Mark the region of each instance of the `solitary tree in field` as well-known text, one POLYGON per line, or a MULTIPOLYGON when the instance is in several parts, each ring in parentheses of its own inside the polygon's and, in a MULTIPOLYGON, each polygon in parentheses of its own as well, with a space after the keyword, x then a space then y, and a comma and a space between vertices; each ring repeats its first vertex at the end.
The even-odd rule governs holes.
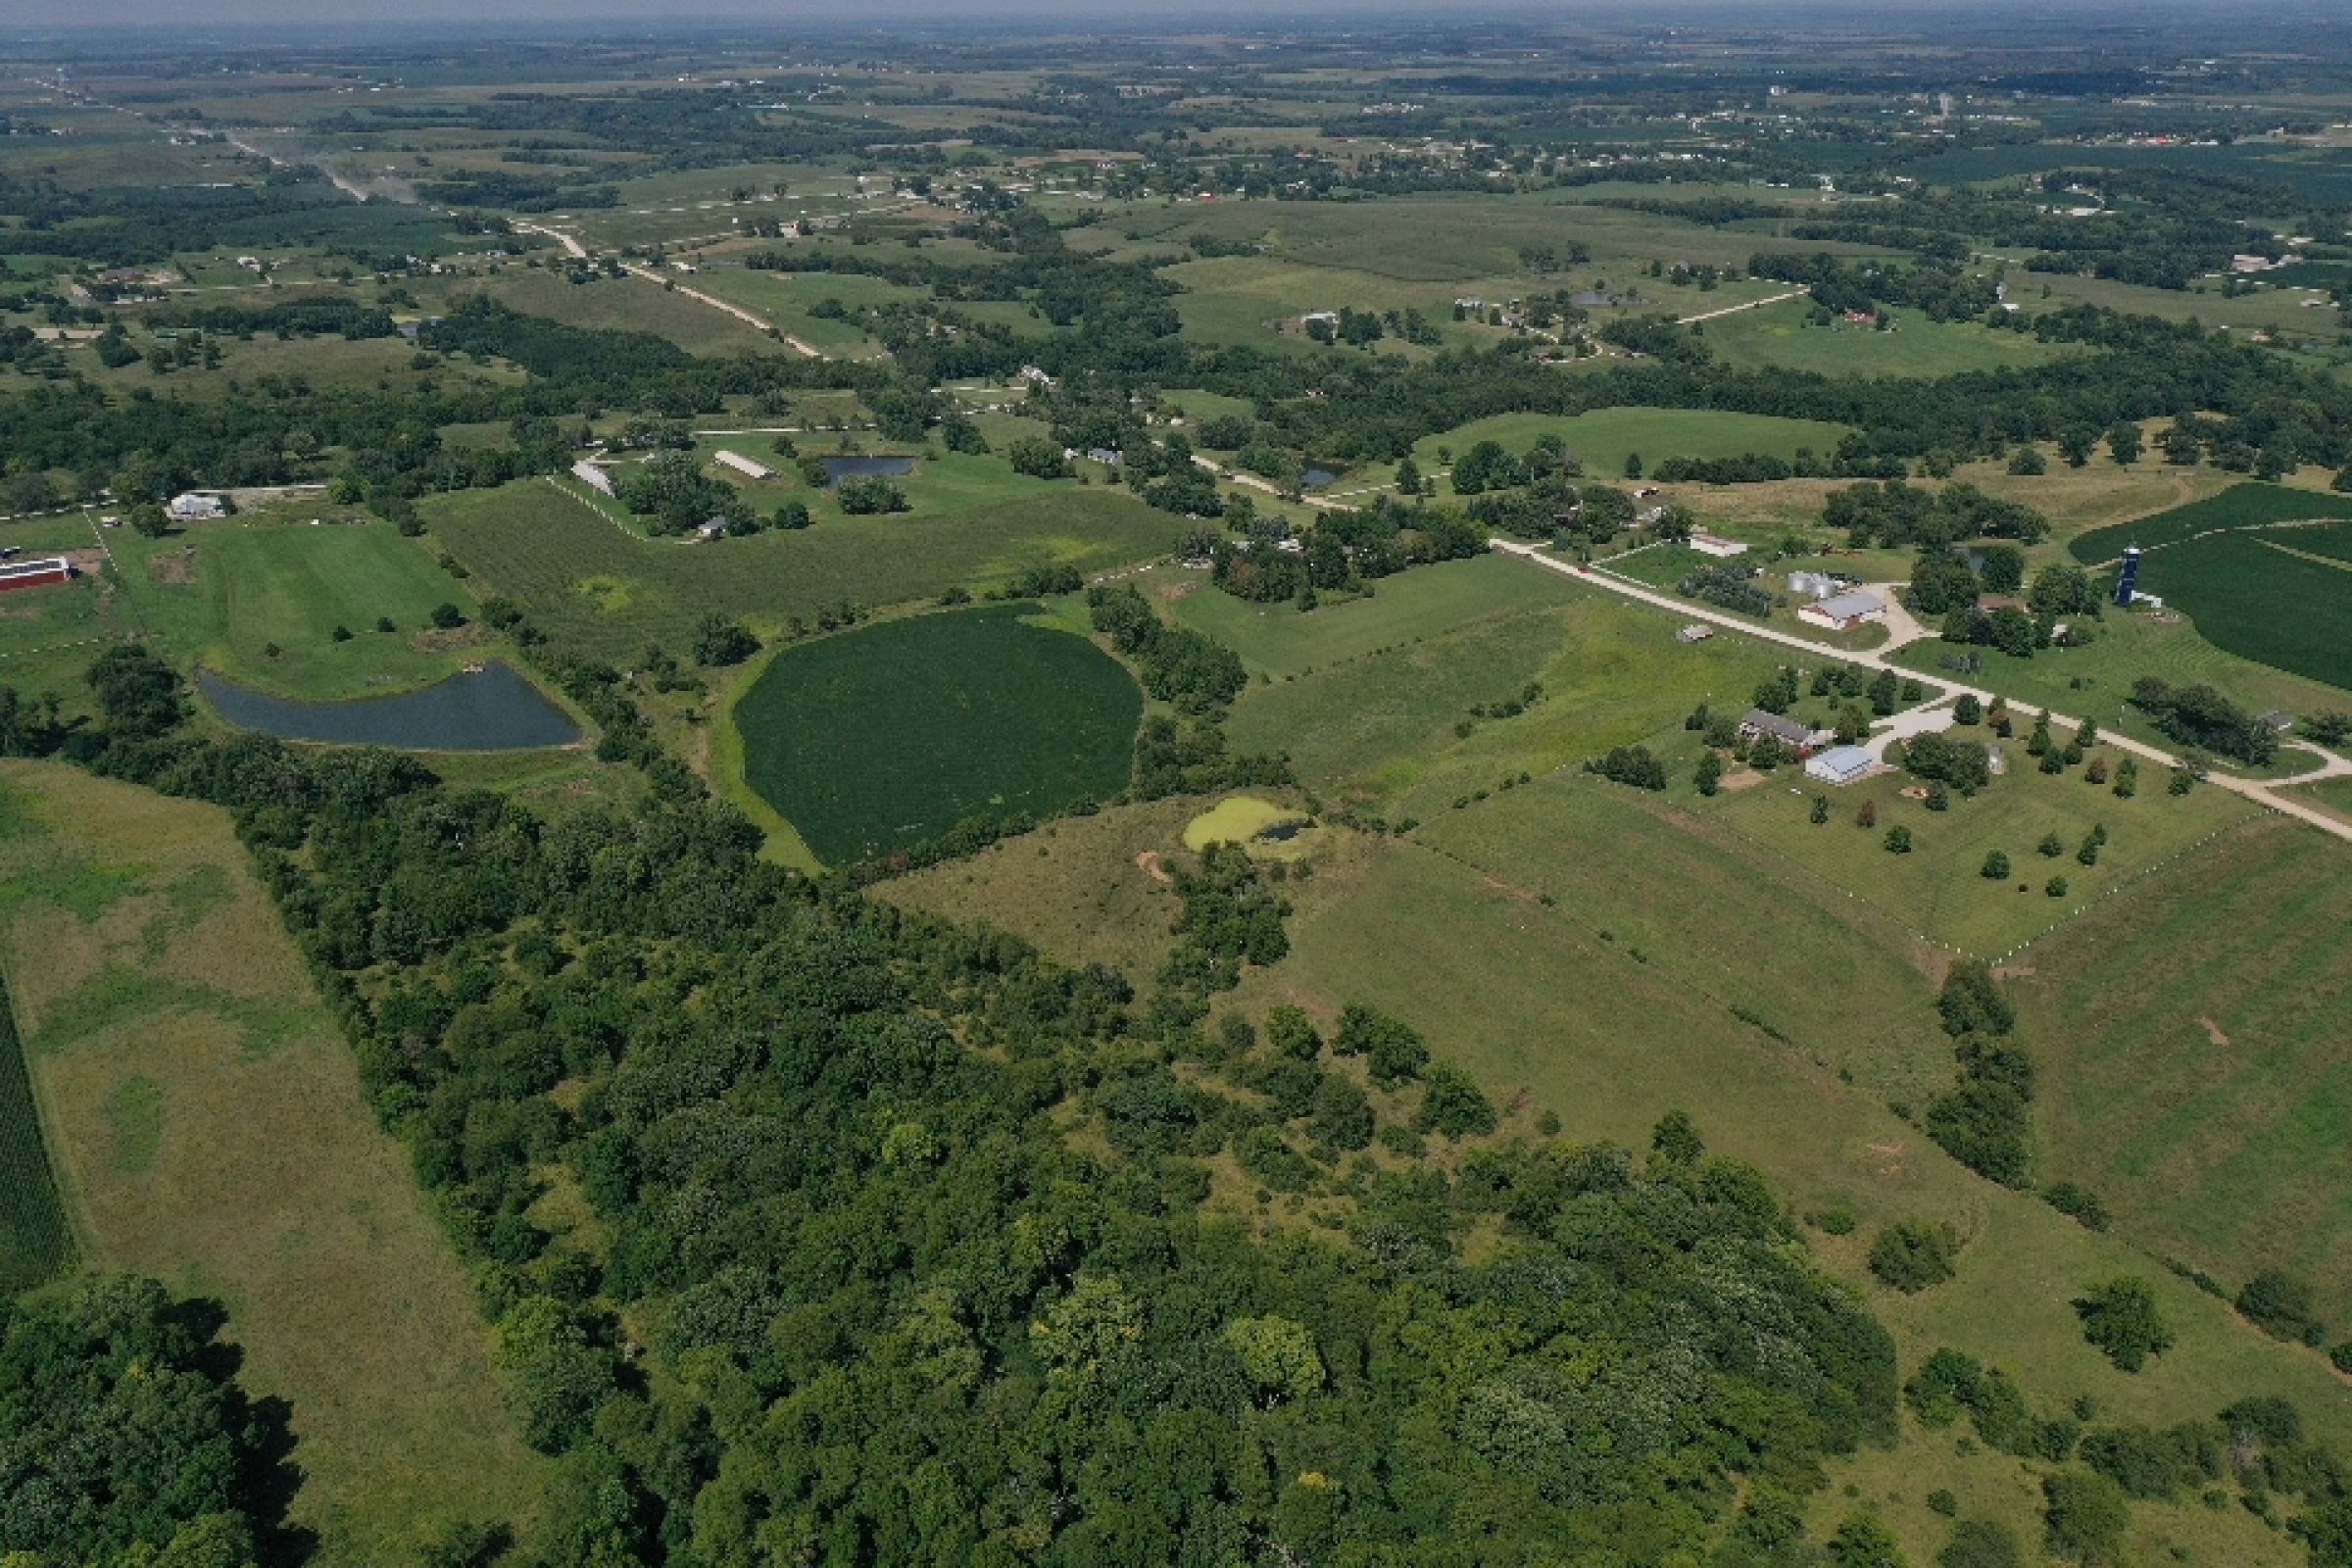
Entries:
POLYGON ((2011 875, 2012 869, 2010 858, 2003 852, 1996 850, 1987 853, 1980 874, 1986 880, 2004 881, 2011 875))
POLYGON ((2092 1286, 2074 1302, 2087 1341, 2109 1357, 2120 1370, 2136 1373, 2148 1359, 2171 1348, 2176 1340, 2161 1316, 2152 1287, 2145 1279, 2123 1277, 2092 1286))

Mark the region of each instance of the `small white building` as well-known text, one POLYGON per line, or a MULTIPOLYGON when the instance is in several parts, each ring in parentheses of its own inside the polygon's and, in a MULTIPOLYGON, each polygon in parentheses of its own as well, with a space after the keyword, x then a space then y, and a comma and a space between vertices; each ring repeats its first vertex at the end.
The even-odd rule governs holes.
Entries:
POLYGON ((1857 746, 1837 746, 1821 752, 1806 761, 1805 770, 1808 776, 1831 786, 1839 787, 1855 782, 1868 775, 1876 764, 1868 752, 1857 746))
POLYGON ((1693 532, 1688 542, 1690 547, 1701 554, 1720 559, 1734 558, 1747 553, 1749 546, 1744 543, 1702 532, 1693 532))
POLYGON ((581 460, 573 465, 571 470, 573 477, 597 492, 609 497, 613 496, 614 488, 612 478, 607 469, 587 460, 581 460))
POLYGON ((227 514, 226 503, 218 495, 196 492, 187 492, 172 498, 167 507, 168 516, 176 521, 188 521, 220 518, 227 514))
POLYGON ((762 481, 772 479, 776 476, 776 470, 755 459, 733 451, 721 449, 714 454, 714 461, 719 465, 755 480, 762 481))
POLYGON ((1677 640, 1684 644, 1693 644, 1711 639, 1714 634, 1714 627, 1702 622, 1695 622, 1684 626, 1677 634, 1677 640))
POLYGON ((1850 630, 1867 622, 1882 619, 1886 612, 1886 605, 1877 595, 1856 589, 1802 606, 1796 611, 1799 619, 1834 630, 1850 630))
POLYGON ((712 542, 725 536, 728 530, 728 519, 721 515, 714 515, 708 518, 695 529, 698 540, 705 542, 712 542))

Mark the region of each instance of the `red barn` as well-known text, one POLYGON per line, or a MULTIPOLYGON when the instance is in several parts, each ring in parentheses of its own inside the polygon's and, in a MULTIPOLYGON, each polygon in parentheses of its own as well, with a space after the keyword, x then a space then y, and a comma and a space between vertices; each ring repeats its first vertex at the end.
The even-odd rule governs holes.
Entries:
POLYGON ((63 557, 35 559, 0 564, 0 592, 18 589, 65 584, 73 578, 74 568, 70 561, 63 557))

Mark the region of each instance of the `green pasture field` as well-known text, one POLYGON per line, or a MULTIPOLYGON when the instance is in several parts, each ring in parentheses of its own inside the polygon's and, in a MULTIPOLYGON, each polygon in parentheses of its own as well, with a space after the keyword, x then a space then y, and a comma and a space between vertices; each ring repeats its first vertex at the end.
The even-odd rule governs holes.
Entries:
POLYGON ((2299 787, 2297 792, 2321 807, 2352 820, 2352 777, 2338 776, 2299 787))
POLYGON ((1384 652, 1509 612, 1561 606, 1578 600, 1577 589, 1556 573, 1531 569, 1497 555, 1415 568, 1373 584, 1371 594, 1301 613, 1294 603, 1256 604, 1222 592, 1199 574, 1157 568, 1143 581, 1147 591, 1169 605, 1175 619, 1234 650, 1252 673, 1282 680, 1384 652))
POLYGON ((426 506, 433 537, 472 569, 478 591, 512 596, 560 645, 595 657, 633 662, 651 641, 683 653, 707 612, 739 617, 763 635, 846 600, 873 609, 935 596, 949 588, 994 589, 1033 566, 1066 564, 1091 573, 1150 558, 1172 549, 1182 523, 1106 487, 1038 486, 1035 499, 1003 502, 948 516, 866 517, 708 545, 649 540, 552 481, 525 482, 439 498, 426 506))
POLYGON ((0 1300, 43 1283, 63 1268, 73 1253, 73 1235, 59 1197, 4 978, 0 980, 0 1171, 6 1174, 0 1182, 0 1300))
POLYGON ((1182 285, 1190 294, 1252 302, 1272 317, 1294 316, 1306 311, 1349 309, 1376 313, 1416 309, 1448 335, 1467 342, 1471 334, 1456 329, 1451 318, 1453 300, 1466 292, 1498 299, 1519 294, 1524 286, 1505 277, 1491 279, 1480 286, 1406 282, 1357 268, 1295 263, 1273 255, 1199 259, 1162 269, 1161 275, 1182 285))
POLYGON ((821 859, 837 865, 890 854, 935 838, 975 815, 1053 814, 1084 801, 1108 799, 1127 787, 1142 695, 1126 669, 1085 638, 1026 622, 1041 607, 1017 604, 892 621, 785 650, 736 702, 729 718, 741 735, 745 779, 821 859))
POLYGON ((790 352, 764 333, 726 313, 631 274, 575 285, 560 272, 509 266, 493 279, 468 281, 448 293, 489 292, 516 311, 583 328, 651 332, 699 357, 747 353, 764 355, 790 352))
POLYGON ((2330 309, 2302 306, 2302 292, 2272 288, 2226 299, 2215 284, 2188 290, 2174 290, 2064 273, 2028 273, 2011 267, 2012 299, 2030 312, 2085 303, 2134 315, 2152 315, 2177 321, 2194 318, 2208 326, 2225 326, 2241 335, 2258 331, 2337 342, 2343 335, 2330 309), (2040 297, 2044 287, 2050 291, 2046 301, 2040 297))
POLYGON ((364 1564, 452 1519, 511 1519, 530 1538, 552 1471, 510 1428, 490 1364, 488 1336, 462 1265, 419 1197, 404 1151, 380 1130, 363 1099, 351 1055, 222 811, 46 763, 0 764, 0 948, 68 1213, 88 1268, 155 1274, 176 1293, 216 1298, 225 1305, 249 1392, 290 1400, 302 1482, 289 1522, 318 1533, 321 1568, 364 1564))
MULTIPOLYGON (((1271 254, 1288 262, 1357 269, 1408 282, 1461 283, 1523 274, 1518 254, 1523 247, 1584 242, 1595 260, 1570 285, 1581 287, 1588 274, 1630 278, 1636 264, 1655 260, 1743 268, 1760 242, 1757 233, 1712 229, 1680 219, 1574 204, 1548 192, 1535 195, 1422 195, 1359 203, 1284 203, 1242 201, 1104 214, 1106 224, 1176 244, 1195 233, 1266 244, 1271 254)), ((1826 243, 1808 248, 1859 253, 1858 247, 1826 243)), ((1547 287, 1569 280, 1545 279, 1547 287)))
MULTIPOLYGON (((2167 795, 2164 770, 2143 762, 2140 790, 2128 801, 2085 781, 2082 768, 2049 777, 2026 755, 2022 736, 2005 744, 2010 767, 1974 800, 1954 795, 1946 811, 1936 812, 1899 793, 1919 782, 1897 771, 1830 790, 1787 765, 1753 788, 1724 792, 1698 809, 1929 940, 1973 956, 1998 958, 2086 911, 2113 892, 2258 809, 2235 795, 2208 786, 2182 798, 2167 795), (2079 864, 2074 853, 2096 823, 2111 834, 2095 867, 2079 864), (1992 850, 2007 854, 2013 873, 2001 882, 1986 881, 1979 872, 1992 850), (1909 827, 1914 849, 1898 856, 1883 847, 1889 828, 1909 827), (1832 816, 1822 825, 1810 822, 1808 801, 1817 792, 1832 800, 1832 816), (2034 853, 2037 842, 2054 831, 2065 851, 2053 859, 2034 853), (2052 876, 2064 876, 2069 890, 2063 898, 2047 897, 2043 886, 2052 876), (1860 828, 1855 819, 1866 803, 1875 808, 1876 826, 1860 828)), ((1668 763, 1677 778, 1696 757, 1695 745, 1668 763)), ((1983 728, 1961 735, 1990 739, 1983 728)))
MULTIPOLYGON (((931 291, 854 273, 811 273, 760 270, 731 266, 712 266, 679 282, 747 309, 830 355, 849 358, 882 357, 887 352, 856 322, 809 316, 808 308, 833 298, 849 308, 897 302, 915 302, 929 298, 931 291)), ((734 319, 706 306, 696 307, 724 319, 734 319)))
POLYGON ((1756 684, 1777 666, 1771 652, 1750 640, 1727 634, 1693 646, 1677 643, 1673 616, 1522 564, 1495 562, 1553 581, 1549 595, 1498 594, 1496 608, 1432 631, 1409 598, 1389 613, 1389 584, 1371 604, 1376 617, 1396 614, 1393 635, 1368 626, 1352 639, 1372 651, 1249 689, 1235 707, 1227 731, 1240 750, 1287 752, 1303 782, 1360 808, 1431 819, 1457 798, 1518 775, 1577 767, 1589 757, 1675 726, 1701 701, 1744 709, 1756 684), (1469 710, 1516 699, 1531 680, 1543 686, 1541 701, 1516 718, 1478 720, 1469 710))
POLYGON ((144 628, 158 635, 178 658, 282 696, 321 702, 421 688, 451 674, 504 642, 479 621, 474 586, 439 568, 425 544, 400 536, 391 523, 318 503, 317 512, 337 521, 312 528, 306 503, 289 503, 254 516, 192 524, 156 542, 125 534, 116 547, 122 574, 144 628), (451 632, 432 628, 429 613, 444 603, 457 605, 468 623, 451 632), (338 624, 354 633, 348 642, 331 637, 338 624), (376 630, 377 617, 390 617, 394 632, 376 630))
POLYGON ((1717 459, 1753 454, 1790 459, 1805 446, 1825 457, 1833 452, 1849 428, 1826 422, 1742 414, 1629 407, 1596 411, 1568 417, 1531 414, 1508 414, 1482 418, 1417 442, 1413 457, 1426 474, 1446 466, 1437 459, 1441 445, 1458 457, 1480 440, 1495 440, 1514 455, 1525 454, 1542 435, 1558 434, 1592 476, 1617 479, 1629 455, 1639 455, 1649 468, 1668 458, 1717 459))
POLYGON ((2044 364, 2070 351, 2060 345, 2046 345, 2027 334, 1989 328, 1979 322, 1936 322, 1915 312, 1896 312, 1897 325, 1890 331, 1841 324, 1824 328, 1806 324, 1809 302, 1801 299, 1703 321, 1704 342, 1728 366, 1739 368, 1769 368, 1833 375, 1929 377, 2044 364))
MULTIPOLYGON (((415 348, 397 337, 351 341, 336 337, 315 337, 282 341, 268 336, 248 341, 220 336, 220 365, 214 369, 195 365, 158 375, 141 362, 110 369, 99 363, 93 347, 77 347, 69 360, 77 370, 119 395, 139 391, 197 400, 224 395, 231 379, 248 386, 266 376, 299 377, 319 389, 372 389, 382 382, 411 386, 416 379, 415 348)), ((460 360, 442 377, 452 390, 468 381, 503 384, 518 384, 521 373, 500 366, 478 367, 460 360)), ((135 332, 131 341, 143 350, 151 344, 135 332)), ((257 303, 260 296, 240 296, 248 304, 257 303)))
POLYGON ((2189 541, 2200 534, 2320 519, 2352 518, 2352 497, 2269 484, 2237 483, 2197 501, 2082 534, 2069 541, 2068 551, 2080 564, 2094 564, 2116 560, 2132 544, 2149 553, 2189 541))
POLYGON ((2286 1266, 2323 1290, 2325 1316, 2340 1325, 2352 1311, 2352 1070, 2344 1057, 2342 1021, 2352 1010, 2352 848, 2295 823, 2269 817, 2228 834, 2036 948, 2016 989, 2044 1073, 2038 1106, 2049 1170, 2099 1192, 2129 1231, 2234 1286, 2265 1266, 2286 1266))

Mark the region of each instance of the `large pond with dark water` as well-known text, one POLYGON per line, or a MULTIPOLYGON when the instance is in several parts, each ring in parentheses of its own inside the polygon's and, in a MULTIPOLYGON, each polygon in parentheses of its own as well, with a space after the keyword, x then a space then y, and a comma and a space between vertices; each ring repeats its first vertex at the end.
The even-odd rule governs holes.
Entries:
POLYGON ((868 476, 901 477, 913 472, 915 459, 904 456, 840 456, 822 458, 820 462, 828 477, 828 484, 837 486, 843 479, 868 476))
POLYGON ((286 740, 416 750, 482 752, 559 747, 578 742, 583 735, 572 719, 526 679, 506 664, 494 662, 409 694, 328 703, 298 702, 263 693, 201 669, 196 679, 205 697, 232 724, 286 740))

